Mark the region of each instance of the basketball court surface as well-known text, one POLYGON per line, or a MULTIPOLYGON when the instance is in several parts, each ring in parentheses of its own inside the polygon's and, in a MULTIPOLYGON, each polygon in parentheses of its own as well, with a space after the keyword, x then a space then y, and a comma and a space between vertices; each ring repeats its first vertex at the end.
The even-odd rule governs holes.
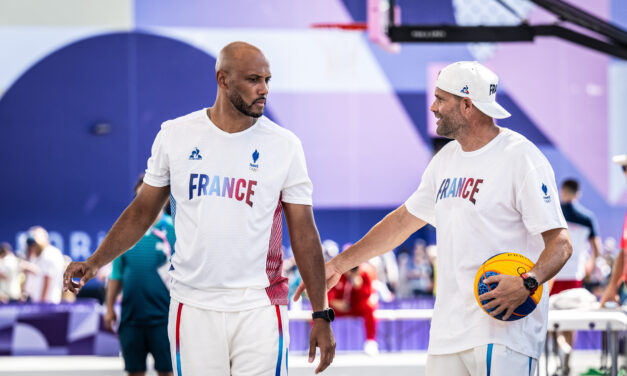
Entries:
MULTIPOLYGON (((123 369, 123 361, 121 357, 70 356, 51 357, 0 357, 0 376, 125 376, 123 369)), ((371 357, 363 354, 351 353, 337 354, 333 364, 322 374, 330 376, 425 376, 426 352, 408 352, 406 353, 389 353, 371 357)), ((594 351, 579 351, 572 354, 572 375, 579 375, 591 368, 598 368, 600 363, 600 352, 594 351)), ((313 375, 314 366, 309 364, 305 356, 290 356, 290 375, 295 376, 313 375)), ((541 369, 540 375, 546 375, 544 371, 544 359, 540 361, 541 369)), ((147 372, 147 376, 156 376, 155 371, 147 372)), ((153 363, 149 358, 149 369, 153 363)), ((554 368, 550 362, 550 370, 554 368)))

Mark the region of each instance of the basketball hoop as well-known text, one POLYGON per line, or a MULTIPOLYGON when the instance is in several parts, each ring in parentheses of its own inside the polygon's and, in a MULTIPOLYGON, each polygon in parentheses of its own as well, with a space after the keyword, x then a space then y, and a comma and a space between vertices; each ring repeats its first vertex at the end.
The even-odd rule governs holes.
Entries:
POLYGON ((336 29, 346 31, 358 31, 360 32, 367 31, 369 40, 386 51, 392 53, 396 53, 400 52, 400 44, 396 43, 392 43, 386 32, 390 21, 390 7, 393 6, 394 12, 393 11, 394 25, 400 25, 400 7, 397 5, 391 5, 389 0, 367 0, 367 22, 341 23, 320 23, 312 24, 311 27, 317 29, 336 29))
POLYGON ((368 28, 368 23, 360 23, 318 23, 310 25, 312 28, 321 29, 336 29, 350 31, 366 31, 368 28))

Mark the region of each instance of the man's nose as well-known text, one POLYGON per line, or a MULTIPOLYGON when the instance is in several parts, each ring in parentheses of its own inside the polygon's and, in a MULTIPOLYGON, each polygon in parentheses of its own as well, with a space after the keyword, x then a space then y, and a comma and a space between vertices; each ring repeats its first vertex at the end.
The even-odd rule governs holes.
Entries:
POLYGON ((258 94, 261 95, 267 95, 269 90, 269 85, 268 83, 264 81, 260 86, 258 90, 258 94))
POLYGON ((435 113, 436 111, 437 113, 437 109, 436 102, 435 99, 429 109, 431 111, 435 113))

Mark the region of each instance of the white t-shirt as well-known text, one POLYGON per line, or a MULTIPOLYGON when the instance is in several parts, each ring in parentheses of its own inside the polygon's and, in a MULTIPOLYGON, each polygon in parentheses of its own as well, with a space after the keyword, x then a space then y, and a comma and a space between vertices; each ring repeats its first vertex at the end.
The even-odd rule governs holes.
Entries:
POLYGON ((20 298, 20 275, 19 260, 13 253, 7 253, 4 257, 0 258, 0 273, 5 277, 0 279, 0 293, 1 293, 7 296, 11 299, 16 300, 20 298))
POLYGON ((548 288, 544 290, 539 306, 528 316, 517 321, 505 322, 492 318, 479 307, 474 294, 474 281, 476 273, 482 263, 496 254, 508 251, 523 254, 535 263, 544 247, 541 233, 554 228, 567 228, 561 211, 553 171, 548 161, 534 145, 518 133, 503 128, 498 136, 481 149, 464 153, 458 141, 452 141, 436 154, 424 172, 419 188, 405 203, 409 212, 437 228, 438 263, 437 268, 437 293, 430 335, 429 353, 436 354, 454 353, 490 343, 498 343, 537 359, 540 355, 546 334, 548 302, 548 288))
POLYGON ((62 252, 56 247, 49 245, 42 252, 38 257, 31 257, 30 261, 37 266, 38 272, 34 274, 30 272, 27 276, 24 289, 32 302, 61 303, 63 283, 62 278, 64 270, 64 258, 62 252), (42 292, 45 276, 50 278, 46 294, 42 301, 42 292))
POLYGON ((282 202, 312 206, 312 184, 308 176, 303 149, 299 139, 291 132, 262 117, 251 127, 241 132, 231 134, 223 131, 212 123, 204 109, 164 123, 154 142, 144 181, 151 186, 160 187, 170 185, 172 213, 176 236, 170 271, 172 279, 171 296, 178 301, 201 308, 222 311, 239 311, 274 304, 287 305, 288 280, 282 276, 282 202))

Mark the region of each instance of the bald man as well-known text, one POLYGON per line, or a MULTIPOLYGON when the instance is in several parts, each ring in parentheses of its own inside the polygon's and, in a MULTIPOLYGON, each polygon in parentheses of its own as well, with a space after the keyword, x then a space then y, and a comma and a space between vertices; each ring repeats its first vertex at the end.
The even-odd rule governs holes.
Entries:
POLYGON ((177 240, 170 260, 171 298, 168 329, 175 375, 219 375, 230 376, 287 375, 287 354, 289 335, 287 316, 288 282, 282 275, 282 213, 285 213, 294 255, 308 290, 314 312, 310 341, 309 362, 314 360, 316 347, 320 347, 320 362, 315 372, 322 372, 334 359, 335 343, 330 324, 334 317, 326 299, 324 265, 321 246, 312 211, 312 184, 308 176, 301 142, 295 135, 263 116, 271 74, 268 60, 258 48, 243 42, 234 42, 222 49, 216 62, 217 97, 213 106, 164 123, 156 137, 147 166, 143 188, 118 220, 94 254, 83 263, 76 262, 69 265, 64 276, 65 288, 75 292, 103 266, 133 246, 149 228, 169 197, 177 240))

